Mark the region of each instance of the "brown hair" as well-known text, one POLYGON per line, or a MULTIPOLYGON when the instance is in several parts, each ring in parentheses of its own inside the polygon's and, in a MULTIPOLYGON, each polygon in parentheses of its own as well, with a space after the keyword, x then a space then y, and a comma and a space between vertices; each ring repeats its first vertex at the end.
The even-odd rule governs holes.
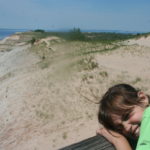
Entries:
POLYGON ((138 96, 138 92, 141 91, 136 89, 130 85, 126 84, 118 84, 114 86, 108 89, 109 90, 105 93, 100 101, 98 116, 98 119, 99 121, 105 128, 119 132, 121 132, 123 127, 121 126, 117 126, 117 128, 113 119, 113 115, 119 116, 123 119, 126 119, 126 117, 132 110, 135 105, 142 105, 142 101, 141 100, 138 96))

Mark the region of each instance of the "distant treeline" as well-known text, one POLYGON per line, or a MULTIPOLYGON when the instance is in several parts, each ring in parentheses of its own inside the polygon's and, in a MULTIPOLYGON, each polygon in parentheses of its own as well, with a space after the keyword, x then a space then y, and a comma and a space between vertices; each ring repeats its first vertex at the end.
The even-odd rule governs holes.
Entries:
POLYGON ((35 30, 33 31, 34 33, 33 41, 35 41, 37 39, 44 38, 50 36, 57 36, 66 40, 71 41, 80 41, 97 42, 104 42, 109 43, 121 40, 125 40, 133 38, 138 38, 142 36, 143 36, 147 37, 150 33, 139 33, 135 34, 127 33, 129 34, 123 33, 114 33, 102 32, 98 33, 90 32, 81 32, 80 28, 75 28, 67 32, 48 32, 44 30, 40 29, 35 30))

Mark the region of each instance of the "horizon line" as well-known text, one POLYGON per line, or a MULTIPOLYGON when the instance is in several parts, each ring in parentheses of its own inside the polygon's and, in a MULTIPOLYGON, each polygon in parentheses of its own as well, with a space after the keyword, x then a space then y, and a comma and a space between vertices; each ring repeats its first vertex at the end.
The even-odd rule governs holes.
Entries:
POLYGON ((149 33, 150 31, 137 31, 133 30, 133 31, 128 30, 116 29, 83 29, 79 27, 67 28, 61 28, 53 29, 39 28, 1 28, 0 26, 0 30, 20 30, 29 31, 40 30, 38 29, 43 30, 47 32, 52 31, 50 32, 54 31, 57 32, 55 31, 62 32, 60 31, 65 32, 67 32, 75 28, 75 29, 79 28, 81 31, 82 32, 106 32, 110 33, 108 32, 113 33, 111 32, 118 33, 149 33))

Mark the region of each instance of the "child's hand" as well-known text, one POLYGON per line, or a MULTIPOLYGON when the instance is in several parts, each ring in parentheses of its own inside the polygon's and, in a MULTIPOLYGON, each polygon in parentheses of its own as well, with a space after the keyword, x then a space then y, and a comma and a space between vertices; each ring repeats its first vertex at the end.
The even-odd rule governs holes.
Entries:
POLYGON ((101 134, 103 136, 111 143, 116 147, 116 150, 132 150, 126 138, 122 135, 116 132, 110 130, 104 129, 106 128, 102 128, 97 130, 97 134, 101 134))
POLYGON ((101 128, 96 131, 97 134, 101 134, 103 136, 110 142, 113 144, 117 143, 115 142, 117 141, 119 141, 117 140, 124 137, 124 136, 116 132, 109 130, 108 130, 105 128, 101 128))

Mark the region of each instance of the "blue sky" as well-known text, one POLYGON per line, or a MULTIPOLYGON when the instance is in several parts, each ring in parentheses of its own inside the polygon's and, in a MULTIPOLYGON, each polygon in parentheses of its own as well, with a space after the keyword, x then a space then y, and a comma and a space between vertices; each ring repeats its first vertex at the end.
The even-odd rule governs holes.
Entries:
POLYGON ((19 28, 36 29, 40 28, 41 29, 71 29, 74 27, 78 27, 82 29, 112 30, 135 31, 139 31, 150 32, 150 0, 0 0, 0 28, 19 28))

